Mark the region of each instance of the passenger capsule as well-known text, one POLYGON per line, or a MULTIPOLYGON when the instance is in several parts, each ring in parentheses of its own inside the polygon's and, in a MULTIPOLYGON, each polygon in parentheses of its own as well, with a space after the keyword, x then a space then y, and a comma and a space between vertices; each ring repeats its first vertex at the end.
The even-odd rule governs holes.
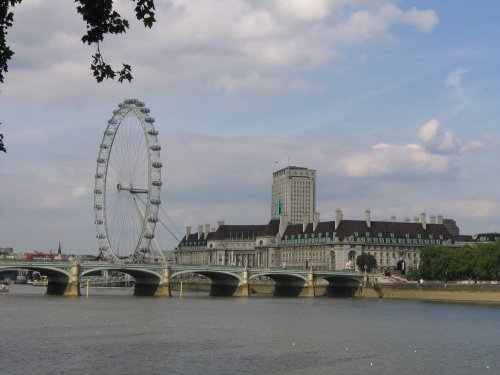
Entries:
POLYGON ((157 180, 153 180, 155 181, 152 181, 152 185, 155 186, 160 187, 158 186, 162 186, 162 181, 157 180))
POLYGON ((146 107, 144 107, 140 109, 141 112, 146 114, 149 113, 150 113, 150 109, 146 107))
POLYGON ((155 129, 151 129, 147 132, 149 135, 156 136, 160 133, 155 129))
POLYGON ((161 146, 159 145, 154 145, 150 146, 150 149, 153 151, 159 151, 161 150, 161 146))
POLYGON ((162 163, 160 162, 153 162, 152 165, 152 167, 156 168, 160 168, 162 167, 162 163))
POLYGON ((154 123, 155 121, 155 119, 151 117, 147 117, 145 120, 145 122, 150 123, 154 123))

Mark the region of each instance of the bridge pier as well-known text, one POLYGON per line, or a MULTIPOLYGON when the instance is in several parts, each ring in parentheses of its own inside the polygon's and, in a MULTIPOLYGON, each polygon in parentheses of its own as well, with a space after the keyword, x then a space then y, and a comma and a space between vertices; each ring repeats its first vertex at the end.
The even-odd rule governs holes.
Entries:
POLYGON ((71 277, 67 284, 66 289, 64 293, 64 296, 80 296, 80 286, 79 282, 80 268, 78 262, 74 262, 71 266, 71 277))
POLYGON ((167 297, 167 298, 171 296, 170 276, 170 269, 168 264, 164 264, 161 271, 161 275, 153 276, 152 274, 141 272, 135 271, 130 273, 135 279, 134 296, 144 296, 167 297))
POLYGON ((78 262, 72 262, 70 269, 70 275, 69 277, 58 274, 50 273, 48 276, 48 281, 46 293, 48 295, 61 295, 70 297, 75 296, 80 296, 80 287, 79 280, 80 268, 78 262))
POLYGON ((315 293, 314 276, 312 269, 310 269, 308 274, 307 277, 307 281, 303 287, 301 293, 300 291, 299 297, 315 297, 315 293))
POLYGON ((233 296, 240 297, 249 297, 249 292, 248 273, 248 269, 246 266, 242 272, 242 279, 241 286, 240 284, 233 295, 233 296))
POLYGON ((159 297, 164 297, 168 298, 171 297, 170 273, 170 269, 168 263, 165 263, 162 269, 162 277, 156 290, 154 296, 159 297))

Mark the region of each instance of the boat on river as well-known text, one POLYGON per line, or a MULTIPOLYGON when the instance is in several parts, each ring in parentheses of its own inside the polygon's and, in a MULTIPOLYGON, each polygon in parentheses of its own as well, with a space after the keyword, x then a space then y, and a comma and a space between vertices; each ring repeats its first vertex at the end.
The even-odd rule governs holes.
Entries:
POLYGON ((33 279, 28 281, 28 284, 32 284, 34 286, 47 286, 48 284, 48 280, 47 276, 39 274, 41 273, 37 271, 34 271, 33 274, 33 279))
POLYGON ((35 286, 46 286, 48 285, 48 281, 47 276, 41 276, 41 279, 35 279, 32 281, 32 285, 35 286))
POLYGON ((0 292, 9 292, 9 286, 8 284, 0 283, 0 292))

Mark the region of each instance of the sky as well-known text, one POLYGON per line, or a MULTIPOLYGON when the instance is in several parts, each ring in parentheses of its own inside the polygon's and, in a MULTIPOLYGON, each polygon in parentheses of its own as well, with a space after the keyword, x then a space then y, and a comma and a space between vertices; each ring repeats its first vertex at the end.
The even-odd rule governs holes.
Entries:
MULTIPOLYGON (((266 224, 270 219, 272 173, 291 164, 317 170, 316 207, 322 221, 334 220, 336 208, 342 209, 345 219, 363 219, 366 208, 371 210, 372 220, 387 220, 394 215, 398 221, 424 213, 455 219, 462 235, 500 230, 500 48, 499 1, 314 0, 177 0, 156 2, 157 21, 151 30, 133 19, 131 2, 117 2, 117 10, 130 20, 131 29, 124 35, 108 37, 100 48, 105 60, 118 68, 123 61, 132 65, 134 79, 131 84, 112 81, 96 84, 89 67, 94 48, 80 42, 86 28, 71 0, 26 0, 14 9, 15 23, 6 40, 14 52, 4 84, 0 84, 0 126, 8 152, 0 155, 0 247, 13 247, 16 252, 57 250, 59 240, 65 253, 98 254, 93 207, 94 175, 102 134, 119 103, 128 98, 139 98, 151 109, 161 144, 163 221, 181 238, 186 228, 224 220, 226 224, 266 224)), ((172 249, 177 241, 160 229, 161 246, 172 249)))

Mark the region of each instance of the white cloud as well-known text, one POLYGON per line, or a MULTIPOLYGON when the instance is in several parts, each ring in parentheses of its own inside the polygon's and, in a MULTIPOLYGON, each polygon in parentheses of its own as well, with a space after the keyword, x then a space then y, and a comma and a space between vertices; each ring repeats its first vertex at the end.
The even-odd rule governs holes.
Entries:
POLYGON ((455 70, 448 74, 447 78, 446 79, 446 84, 452 88, 457 92, 461 92, 463 91, 462 84, 462 79, 464 75, 468 72, 468 69, 466 69, 460 68, 455 70))
POLYGON ((426 32, 430 32, 439 24, 439 20, 435 12, 429 9, 421 11, 413 7, 408 11, 404 14, 403 18, 404 22, 414 25, 420 30, 426 32))
POLYGON ((313 1, 305 0, 276 0, 276 4, 279 11, 285 15, 301 21, 312 21, 321 20, 327 17, 330 13, 330 7, 332 2, 328 0, 317 0, 313 1))
POLYGON ((235 27, 237 37, 243 39, 262 38, 276 35, 280 30, 274 21, 272 14, 266 10, 257 10, 248 14, 244 15, 235 27))
POLYGON ((454 133, 450 131, 440 131, 440 122, 436 119, 432 119, 421 127, 419 130, 418 135, 423 144, 429 152, 435 153, 446 154, 461 153, 475 151, 485 147, 484 143, 475 140, 467 142, 464 146, 462 143, 454 133))
POLYGON ((470 69, 460 68, 449 73, 446 78, 445 82, 447 86, 451 88, 451 93, 454 103, 454 108, 452 113, 455 115, 473 106, 474 102, 473 99, 472 90, 464 85, 463 80, 464 77, 469 70, 470 69))
POLYGON ((415 26, 422 31, 431 31, 438 23, 437 15, 431 10, 421 11, 413 8, 406 12, 403 11, 391 3, 385 3, 377 9, 364 9, 353 12, 343 20, 333 25, 329 25, 331 31, 330 35, 336 41, 347 44, 354 44, 377 39, 393 42, 397 42, 398 38, 389 31, 391 27, 396 23, 402 23, 415 26))
MULTIPOLYGON (((436 26, 437 18, 432 10, 420 11, 414 8, 404 11, 391 2, 374 2, 318 0, 314 1, 298 0, 255 1, 245 0, 179 0, 157 5, 157 22, 151 30, 145 28, 138 22, 133 21, 132 6, 117 2, 118 9, 131 20, 131 28, 126 35, 108 37, 101 47, 105 59, 114 66, 120 66, 122 61, 132 64, 137 83, 131 86, 152 92, 209 91, 220 89, 220 78, 229 77, 247 77, 255 74, 271 82, 303 82, 308 71, 336 60, 354 46, 358 47, 369 41, 397 40, 398 36, 391 32, 391 26, 401 22, 426 32, 436 26)), ((64 0, 54 0, 46 4, 39 3, 28 7, 24 3, 16 9, 16 24, 9 36, 16 54, 10 66, 7 82, 2 91, 2 96, 48 101, 73 100, 86 97, 91 89, 87 84, 92 80, 89 68, 93 49, 85 46, 80 41, 85 26, 73 6, 64 0), (67 87, 80 87, 81 91, 68 92, 67 87), (46 19, 53 20, 46 26, 46 19)), ((240 85, 239 90, 249 89, 253 95, 259 92, 255 85, 240 85)), ((101 95, 114 94, 124 89, 114 86, 101 95)), ((291 85, 274 85, 275 89, 286 93, 291 85)), ((264 84, 261 94, 268 95, 269 88, 264 84)))
POLYGON ((385 144, 377 144, 368 151, 356 153, 340 159, 340 166, 346 174, 351 177, 368 177, 394 175, 403 175, 407 176, 412 175, 426 176, 426 175, 442 173, 448 169, 453 159, 443 155, 437 155, 426 152, 422 146, 415 144, 400 146, 385 144))
POLYGON ((291 92, 305 92, 309 90, 310 86, 308 82, 303 80, 293 78, 288 80, 278 77, 262 77, 256 72, 252 72, 243 77, 222 76, 217 80, 216 85, 217 88, 226 92, 229 94, 244 93, 249 93, 257 95, 262 94, 272 95, 280 93, 284 91, 291 92))
POLYGON ((417 176, 422 177, 434 175, 440 175, 449 171, 454 168, 459 154, 479 150, 486 146, 480 141, 469 141, 464 146, 454 133, 449 131, 441 132, 438 119, 433 119, 421 126, 418 132, 418 137, 423 144, 392 145, 384 143, 376 144, 366 151, 362 151, 342 157, 340 163, 342 170, 350 177, 400 176, 417 176))

